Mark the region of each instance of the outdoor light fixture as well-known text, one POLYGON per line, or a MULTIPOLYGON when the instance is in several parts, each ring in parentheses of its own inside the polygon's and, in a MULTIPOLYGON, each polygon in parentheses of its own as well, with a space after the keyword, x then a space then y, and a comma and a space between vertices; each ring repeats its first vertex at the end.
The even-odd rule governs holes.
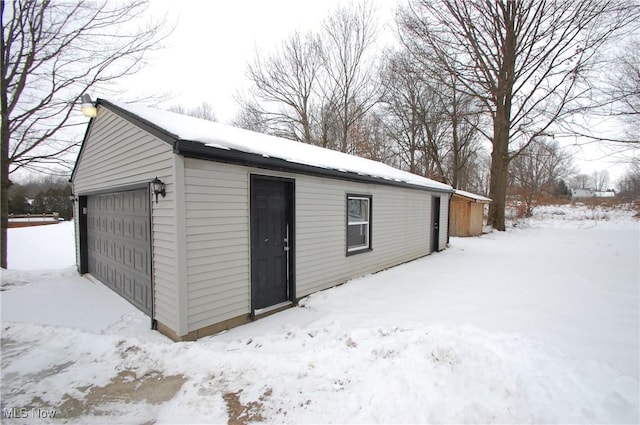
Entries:
POLYGON ((160 180, 156 177, 151 183, 153 192, 155 195, 156 199, 156 203, 158 203, 158 195, 162 195, 162 197, 166 197, 165 183, 160 180))
POLYGON ((81 108, 82 114, 86 117, 91 118, 96 117, 97 113, 97 109, 93 103, 89 94, 83 94, 81 97, 81 108))

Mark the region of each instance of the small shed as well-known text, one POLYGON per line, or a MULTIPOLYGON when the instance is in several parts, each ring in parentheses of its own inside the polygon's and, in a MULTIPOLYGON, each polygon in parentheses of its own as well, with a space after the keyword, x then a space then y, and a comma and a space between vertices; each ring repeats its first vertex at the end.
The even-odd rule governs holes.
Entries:
POLYGON ((484 217, 484 206, 492 202, 490 198, 460 190, 455 190, 451 200, 450 231, 451 236, 467 237, 474 236, 478 236, 482 234, 484 217))
POLYGON ((152 326, 175 340, 191 340, 236 326, 295 304, 297 299, 363 275, 379 271, 446 248, 449 204, 453 190, 450 186, 373 161, 323 148, 156 109, 98 99, 96 117, 90 120, 71 178, 74 194, 78 270, 105 284, 150 317, 152 326))

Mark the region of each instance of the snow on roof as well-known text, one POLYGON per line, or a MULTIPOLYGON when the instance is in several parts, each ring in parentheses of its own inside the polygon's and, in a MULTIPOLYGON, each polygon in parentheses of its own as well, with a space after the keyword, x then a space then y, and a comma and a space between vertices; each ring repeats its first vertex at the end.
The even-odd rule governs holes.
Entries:
POLYGON ((460 190, 456 189, 455 194, 478 201, 483 202, 492 202, 492 199, 479 195, 473 193, 460 190))
POLYGON ((157 126, 172 134, 179 140, 198 142, 213 148, 233 150, 281 159, 293 163, 356 174, 440 190, 453 191, 451 186, 395 168, 379 162, 316 146, 247 130, 171 112, 142 106, 109 101, 108 102, 157 126))

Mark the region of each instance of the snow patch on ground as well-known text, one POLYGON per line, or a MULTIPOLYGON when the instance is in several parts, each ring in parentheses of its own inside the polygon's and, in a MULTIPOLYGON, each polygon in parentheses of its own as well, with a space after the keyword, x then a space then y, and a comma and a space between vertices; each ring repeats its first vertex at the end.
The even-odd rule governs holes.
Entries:
POLYGON ((74 237, 75 231, 73 222, 62 222, 58 224, 8 229, 8 248, 9 246, 7 262, 9 270, 31 270, 56 269, 74 266, 76 262, 74 237))
MULTIPOLYGON (((631 212, 602 210, 609 218, 596 220, 582 215, 591 211, 565 206, 536 209, 535 217, 506 232, 494 232, 478 238, 452 238, 449 250, 306 297, 298 307, 196 342, 176 343, 149 329, 150 319, 104 286, 77 275, 64 259, 73 253, 73 239, 62 245, 64 235, 29 233, 29 242, 10 244, 10 258, 32 270, 2 270, 2 394, 3 423, 225 423, 271 422, 300 423, 454 423, 640 423, 638 366, 640 362, 639 227, 631 212), (51 258, 34 257, 32 244, 61 258, 56 266, 51 258), (7 419, 11 409, 25 409, 26 419, 7 419), (55 410, 56 418, 41 418, 37 412, 55 410)), ((27 234, 10 229, 10 242, 27 234)))

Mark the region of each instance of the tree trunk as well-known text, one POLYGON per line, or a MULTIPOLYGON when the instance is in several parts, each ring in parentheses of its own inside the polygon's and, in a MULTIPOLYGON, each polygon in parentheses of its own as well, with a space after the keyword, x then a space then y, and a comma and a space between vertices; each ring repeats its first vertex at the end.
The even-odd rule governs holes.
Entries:
POLYGON ((511 116, 516 56, 516 35, 514 27, 516 15, 516 7, 515 2, 511 1, 501 5, 503 17, 504 32, 504 41, 502 45, 502 61, 497 77, 498 86, 494 94, 495 114, 493 121, 493 145, 491 169, 490 196, 493 201, 489 209, 488 223, 499 231, 505 231, 505 218, 506 196, 508 177, 509 151, 511 116))
MULTIPOLYGON (((0 243, 0 267, 6 269, 7 267, 7 239, 8 217, 8 199, 10 182, 9 177, 9 162, 8 155, 9 133, 9 129, 6 111, 6 96, 3 96, 2 105, 1 144, 0 163, 0 186, 1 190, 0 219, 1 230, 0 243)), ((3 94, 6 91, 2 90, 3 94)))
MULTIPOLYGON (((9 175, 9 124, 8 120, 9 116, 7 108, 8 104, 7 83, 6 77, 8 64, 5 63, 6 43, 4 32, 5 24, 4 19, 0 18, 3 32, 1 36, 2 46, 0 50, 0 115, 1 119, 0 150, 0 226, 1 230, 0 235, 0 267, 6 269, 7 267, 7 239, 8 217, 8 193, 10 184, 9 175)), ((4 17, 5 2, 2 0, 1 9, 2 17, 4 17)))
POLYGON ((508 154, 505 144, 497 141, 499 134, 494 133, 494 137, 491 167, 490 190, 490 198, 493 200, 489 207, 488 224, 498 231, 505 231, 505 226, 506 189, 507 188, 508 166, 508 154))
POLYGON ((458 112, 456 106, 457 99, 454 92, 453 105, 453 110, 451 115, 452 137, 452 141, 453 147, 452 151, 453 157, 452 172, 450 184, 455 188, 459 188, 459 183, 460 157, 460 147, 458 129, 458 112))

